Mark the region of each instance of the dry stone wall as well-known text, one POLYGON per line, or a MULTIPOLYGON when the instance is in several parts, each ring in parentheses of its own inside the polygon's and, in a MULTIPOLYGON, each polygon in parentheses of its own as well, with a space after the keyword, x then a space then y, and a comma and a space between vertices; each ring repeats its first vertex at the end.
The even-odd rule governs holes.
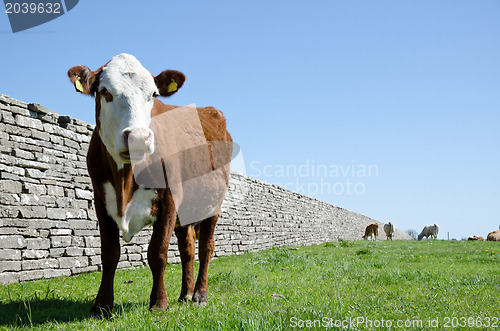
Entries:
MULTIPOLYGON (((71 275, 101 269, 99 232, 92 200, 93 194, 90 180, 87 173, 85 157, 94 126, 68 116, 61 116, 38 104, 22 102, 0 94, 0 284, 71 275)), ((360 239, 366 225, 375 221, 369 218, 306 196, 238 174, 233 172, 215 235, 216 243, 215 256, 220 256, 260 250, 282 245, 306 245, 339 239, 352 240, 360 239)), ((147 265, 147 248, 152 229, 148 227, 137 234, 129 244, 122 243, 119 269, 147 265)), ((169 248, 169 262, 180 261, 175 235, 169 248)), ((396 239, 411 239, 405 234, 397 230, 396 239)))

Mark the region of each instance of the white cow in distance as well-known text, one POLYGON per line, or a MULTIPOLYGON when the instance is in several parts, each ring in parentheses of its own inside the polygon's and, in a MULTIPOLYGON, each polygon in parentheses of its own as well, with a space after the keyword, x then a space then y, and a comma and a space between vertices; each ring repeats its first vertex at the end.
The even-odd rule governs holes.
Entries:
POLYGON ((437 239, 438 234, 439 230, 439 225, 437 224, 431 224, 426 226, 425 226, 422 231, 418 236, 418 240, 420 241, 425 236, 427 240, 429 236, 432 238, 437 239))
POLYGON ((394 224, 390 222, 384 224, 384 231, 386 234, 387 240, 392 240, 393 234, 395 230, 394 224))

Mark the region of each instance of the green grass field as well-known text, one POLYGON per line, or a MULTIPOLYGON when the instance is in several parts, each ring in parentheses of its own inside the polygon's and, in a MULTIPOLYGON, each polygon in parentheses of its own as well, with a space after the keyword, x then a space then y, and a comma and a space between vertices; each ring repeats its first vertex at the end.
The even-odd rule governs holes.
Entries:
POLYGON ((206 307, 177 303, 181 284, 181 269, 179 265, 168 265, 165 276, 170 308, 165 312, 148 312, 149 295, 152 283, 149 268, 118 271, 115 281, 115 311, 111 320, 94 320, 85 318, 99 287, 100 273, 90 273, 77 276, 36 281, 0 287, 0 329, 35 329, 100 330, 104 329, 125 330, 161 330, 165 329, 190 330, 239 330, 336 329, 342 325, 347 330, 389 329, 389 322, 393 329, 416 330, 470 329, 479 330, 500 329, 500 242, 467 242, 426 240, 419 242, 393 241, 369 242, 365 241, 329 243, 307 247, 287 247, 213 260, 209 272, 209 301, 206 307))

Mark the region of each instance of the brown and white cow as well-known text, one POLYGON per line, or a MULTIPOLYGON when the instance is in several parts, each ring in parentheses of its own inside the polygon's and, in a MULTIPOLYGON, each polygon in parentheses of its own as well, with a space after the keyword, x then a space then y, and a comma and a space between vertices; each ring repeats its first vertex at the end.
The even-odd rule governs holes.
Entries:
POLYGON ((223 114, 215 108, 193 108, 196 119, 191 121, 185 112, 177 111, 176 107, 164 104, 155 97, 172 95, 184 84, 185 76, 180 72, 169 69, 153 77, 133 55, 121 54, 114 57, 105 65, 95 71, 81 65, 70 68, 67 74, 77 91, 95 97, 96 126, 91 139, 87 157, 87 164, 94 191, 95 205, 101 237, 102 279, 98 293, 90 312, 90 316, 108 316, 114 304, 113 281, 120 255, 119 231, 127 243, 146 225, 153 225, 153 230, 147 254, 153 278, 153 285, 150 297, 150 309, 165 310, 168 305, 164 282, 164 270, 166 265, 169 242, 174 231, 178 239, 182 268, 182 286, 179 302, 190 301, 203 305, 207 300, 207 271, 214 249, 214 231, 220 209, 228 184, 232 142, 223 114), (196 211, 205 213, 202 218, 179 222, 180 210, 187 216, 197 206, 184 202, 190 199, 190 203, 203 200, 205 207, 196 211), (194 277, 195 242, 197 235, 199 240, 199 272, 195 284, 194 277), (218 174, 207 179, 203 175, 210 172, 218 174), (193 147, 191 139, 204 142, 193 147), (189 181, 191 187, 182 184, 189 181), (192 180, 201 178, 197 183, 192 180))
POLYGON ((487 241, 500 241, 500 230, 490 232, 487 236, 487 241))
POLYGON ((483 237, 474 235, 469 237, 468 236, 468 241, 485 241, 485 239, 483 237))
POLYGON ((373 235, 375 238, 375 240, 377 240, 378 234, 379 224, 375 222, 375 223, 370 224, 366 227, 364 236, 362 238, 366 240, 367 240, 369 236, 373 241, 373 235))
POLYGON ((387 223, 383 225, 385 226, 383 227, 384 231, 386 234, 386 239, 388 240, 392 240, 393 236, 393 234, 395 230, 394 224, 390 222, 387 223))

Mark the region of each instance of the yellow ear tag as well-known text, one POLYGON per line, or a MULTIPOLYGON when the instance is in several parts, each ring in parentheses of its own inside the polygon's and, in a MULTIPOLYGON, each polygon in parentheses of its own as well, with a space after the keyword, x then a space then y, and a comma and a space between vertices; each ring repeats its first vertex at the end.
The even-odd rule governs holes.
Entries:
POLYGON ((84 88, 81 82, 81 77, 78 76, 76 80, 74 86, 75 84, 75 89, 79 92, 83 93, 84 92, 84 88))
POLYGON ((169 84, 167 88, 167 92, 172 93, 170 92, 174 92, 176 91, 178 86, 175 80, 173 79, 171 79, 171 83, 169 84))

